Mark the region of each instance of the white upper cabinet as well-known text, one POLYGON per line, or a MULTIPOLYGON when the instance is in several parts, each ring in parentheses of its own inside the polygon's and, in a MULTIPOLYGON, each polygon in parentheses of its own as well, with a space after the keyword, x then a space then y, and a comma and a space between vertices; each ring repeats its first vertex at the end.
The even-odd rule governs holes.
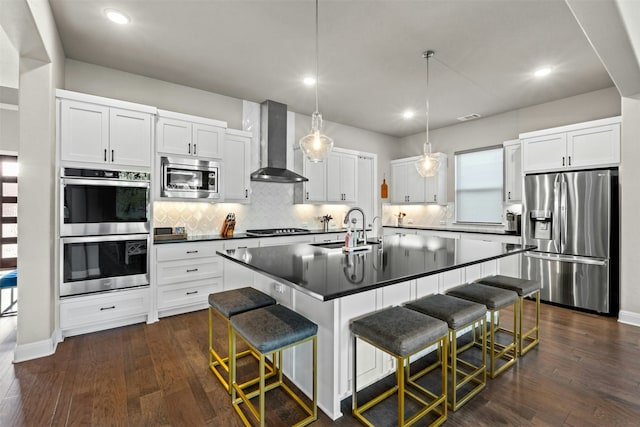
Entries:
POLYGON ((149 166, 151 161, 151 115, 133 111, 111 108, 110 111, 110 150, 111 162, 119 164, 141 166, 149 166))
POLYGON ((524 173, 569 169, 576 169, 593 167, 614 166, 620 164, 620 117, 614 117, 589 122, 521 134, 524 173))
POLYGON ((156 108, 116 100, 62 90, 58 90, 56 94, 59 100, 59 125, 60 159, 63 164, 99 165, 111 167, 136 167, 147 168, 151 167, 152 118, 156 108))
POLYGON ((306 177, 308 181, 294 186, 294 203, 357 203, 357 173, 358 155, 355 151, 334 148, 326 160, 315 163, 308 160, 300 149, 294 149, 294 170, 306 177))
POLYGON ((159 110, 159 115, 157 127, 157 153, 175 154, 185 156, 193 156, 205 158, 222 158, 224 154, 225 131, 227 126, 226 122, 167 111, 159 110))
POLYGON ((519 202, 522 198, 522 191, 523 181, 522 177, 521 156, 522 153, 520 140, 512 140, 503 142, 504 150, 504 199, 506 203, 519 202))
POLYGON ((422 203, 447 204, 447 194, 446 183, 448 166, 447 165, 447 156, 442 153, 437 153, 440 161, 439 173, 432 177, 424 178, 417 171, 415 164, 418 157, 414 157, 394 160, 391 163, 391 202, 395 204, 422 203))
POLYGON ((327 162, 313 162, 304 157, 304 176, 309 180, 303 184, 304 188, 304 195, 303 197, 305 202, 326 202, 327 198, 327 162))
POLYGON ((357 155, 334 149, 330 154, 327 160, 327 201, 332 202, 355 202, 357 199, 356 193, 357 183, 357 155))
POLYGON ((250 203, 250 158, 251 154, 250 150, 252 134, 249 132, 227 129, 224 144, 223 185, 224 189, 223 196, 225 202, 250 203))

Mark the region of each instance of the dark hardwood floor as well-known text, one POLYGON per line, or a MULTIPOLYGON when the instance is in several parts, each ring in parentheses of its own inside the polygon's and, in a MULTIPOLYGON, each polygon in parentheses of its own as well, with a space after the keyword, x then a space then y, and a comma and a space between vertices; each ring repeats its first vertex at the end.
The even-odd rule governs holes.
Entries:
MULTIPOLYGON (((11 363, 15 341, 16 317, 0 318, 0 426, 241 426, 222 386, 207 369, 207 311, 202 311, 163 319, 152 325, 141 324, 66 339, 52 356, 15 365, 11 363)), ((446 424, 452 426, 504 425, 511 426, 640 426, 640 328, 621 324, 614 319, 542 305, 541 344, 518 361, 517 365, 487 384, 486 390, 450 416, 446 424)), ((298 420, 300 413, 276 392, 269 408, 268 425, 289 425, 298 420)), ((316 425, 360 425, 347 413, 335 423, 321 413, 316 425)))

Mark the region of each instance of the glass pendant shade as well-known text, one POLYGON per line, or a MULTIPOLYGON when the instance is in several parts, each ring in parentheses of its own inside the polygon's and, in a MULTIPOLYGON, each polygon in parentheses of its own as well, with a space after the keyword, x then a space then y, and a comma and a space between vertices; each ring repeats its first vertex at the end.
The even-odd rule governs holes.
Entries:
POLYGON ((321 132, 322 126, 322 117, 320 113, 314 112, 312 115, 312 128, 310 132, 302 138, 300 139, 299 144, 305 156, 312 162, 316 163, 327 158, 333 147, 334 143, 332 139, 321 132))
POLYGON ((434 56, 434 51, 428 50, 423 53, 423 58, 427 60, 427 66, 426 105, 426 124, 425 128, 426 132, 426 140, 423 147, 423 154, 417 159, 415 164, 417 172, 423 177, 433 177, 438 173, 439 167, 439 156, 436 154, 431 152, 431 144, 429 140, 429 115, 430 111, 429 94, 429 59, 434 56))
POLYGON ((435 154, 431 152, 431 144, 427 142, 424 145, 424 151, 423 155, 416 160, 415 165, 417 172, 423 177, 431 177, 435 176, 438 172, 439 168, 439 157, 435 154))
POLYGON ((309 161, 316 163, 321 161, 327 158, 332 149, 334 144, 332 139, 322 133, 322 118, 318 108, 318 67, 319 47, 318 14, 318 0, 315 0, 315 64, 316 68, 315 89, 315 111, 312 115, 312 124, 310 132, 299 140, 300 147, 309 161))

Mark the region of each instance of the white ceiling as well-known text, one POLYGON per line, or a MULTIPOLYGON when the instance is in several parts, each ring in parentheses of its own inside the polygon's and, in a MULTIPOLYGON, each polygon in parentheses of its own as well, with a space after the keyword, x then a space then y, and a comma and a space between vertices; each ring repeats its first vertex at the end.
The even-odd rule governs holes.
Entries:
MULTIPOLYGON (((486 116, 612 86, 612 82, 563 0, 352 1, 320 0, 320 72, 319 85, 320 111, 325 119, 395 136, 404 136, 424 131, 426 64, 421 53, 428 48, 437 53, 431 63, 431 129, 457 123, 456 117, 477 113, 486 116), (543 65, 554 66, 553 74, 542 80, 533 78, 530 72, 543 65), (407 107, 416 110, 417 116, 407 122, 401 116, 407 107)), ((288 104, 290 110, 310 115, 314 108, 313 90, 302 85, 302 77, 314 71, 314 2, 310 0, 283 1, 155 0, 50 0, 67 57, 256 102, 272 99, 288 104), (105 19, 102 11, 108 7, 117 8, 132 17, 132 23, 126 26, 115 25, 105 19)))

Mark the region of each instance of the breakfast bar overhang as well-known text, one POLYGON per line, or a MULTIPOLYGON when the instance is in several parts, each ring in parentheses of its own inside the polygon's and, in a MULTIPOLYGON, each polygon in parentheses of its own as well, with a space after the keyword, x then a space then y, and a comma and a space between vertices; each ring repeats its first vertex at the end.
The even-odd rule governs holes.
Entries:
MULTIPOLYGON (((401 304, 429 294, 445 292, 449 288, 498 272, 500 260, 535 248, 530 246, 475 240, 453 239, 412 235, 393 235, 372 243, 361 251, 343 252, 339 244, 303 244, 239 249, 217 252, 225 259, 242 265, 254 271, 254 287, 273 296, 278 302, 298 312, 318 325, 318 406, 334 420, 341 416, 340 401, 350 395, 353 374, 351 360, 353 352, 349 329, 351 319, 389 306, 401 304)), ((366 386, 392 372, 394 368, 391 359, 367 344, 358 342, 358 386, 366 386)), ((310 396, 310 345, 285 351, 283 372, 306 394, 310 396)))

